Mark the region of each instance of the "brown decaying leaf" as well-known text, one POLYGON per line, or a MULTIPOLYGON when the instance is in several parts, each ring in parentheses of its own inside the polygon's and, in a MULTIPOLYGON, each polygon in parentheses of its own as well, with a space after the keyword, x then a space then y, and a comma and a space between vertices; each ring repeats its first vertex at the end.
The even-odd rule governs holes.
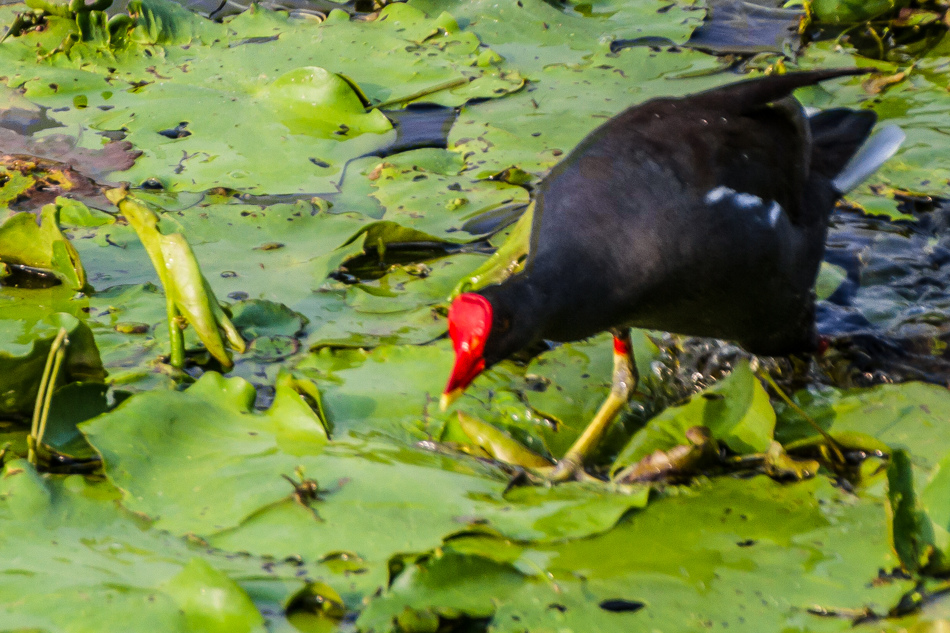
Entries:
POLYGON ((113 141, 98 149, 92 149, 77 147, 75 138, 66 135, 56 134, 48 135, 38 139, 20 134, 10 129, 0 128, 0 145, 6 154, 22 154, 66 165, 91 179, 104 184, 112 184, 104 178, 113 172, 126 170, 132 167, 141 152, 134 149, 129 141, 113 141))
POLYGON ((902 82, 908 75, 907 71, 903 71, 891 75, 877 74, 871 76, 862 82, 863 89, 869 94, 875 95, 881 93, 891 86, 902 82))
POLYGON ((618 473, 616 481, 620 483, 628 483, 666 481, 680 481, 691 478, 699 469, 719 462, 719 448, 707 427, 695 426, 687 430, 686 436, 690 444, 676 446, 667 451, 658 450, 618 473))
POLYGON ((10 206, 15 211, 37 211, 45 205, 54 202, 58 196, 68 195, 80 199, 91 199, 100 198, 105 202, 98 185, 92 180, 66 164, 29 155, 19 154, 0 154, 0 165, 10 171, 16 171, 33 179, 32 185, 11 201, 10 206))

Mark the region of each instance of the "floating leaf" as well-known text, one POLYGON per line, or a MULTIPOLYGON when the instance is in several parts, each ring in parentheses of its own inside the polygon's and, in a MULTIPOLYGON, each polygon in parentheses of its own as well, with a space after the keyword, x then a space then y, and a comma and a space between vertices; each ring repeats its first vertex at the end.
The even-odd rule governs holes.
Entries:
POLYGON ((311 134, 329 138, 335 133, 351 134, 380 133, 390 130, 393 126, 379 110, 364 111, 363 104, 349 83, 337 75, 319 67, 313 66, 294 69, 279 77, 264 89, 280 119, 295 134, 311 134))
POLYGON ((809 5, 811 10, 819 21, 831 24, 849 24, 869 20, 882 14, 910 5, 910 0, 810 0, 809 5))
POLYGON ((824 618, 802 609, 823 605, 885 613, 914 582, 898 578, 877 582, 878 571, 895 565, 884 527, 886 516, 880 499, 858 502, 820 477, 790 486, 761 476, 750 479, 720 478, 655 499, 646 510, 632 513, 612 530, 586 539, 547 544, 515 543, 492 535, 470 534, 452 538, 438 550, 396 567, 398 574, 384 593, 370 603, 357 622, 363 630, 386 630, 393 618, 405 609, 436 614, 444 620, 487 617, 498 630, 615 630, 619 626, 633 630, 653 622, 683 623, 688 629, 710 622, 738 629, 780 630, 786 627, 834 631, 851 630, 851 620, 824 618))
POLYGON ((8 460, 0 476, 0 518, 5 526, 0 536, 0 614, 4 627, 14 630, 76 631, 77 627, 112 632, 134 630, 136 621, 174 633, 196 630, 189 623, 221 623, 223 614, 230 614, 228 630, 263 631, 261 613, 250 599, 269 611, 270 624, 276 626, 285 617, 272 607, 299 590, 303 582, 294 575, 300 568, 275 562, 262 569, 260 562, 217 554, 149 528, 141 520, 120 509, 115 503, 119 493, 107 483, 75 476, 48 478, 40 475, 24 460, 8 460), (89 608, 90 602, 109 605, 109 609, 89 608))

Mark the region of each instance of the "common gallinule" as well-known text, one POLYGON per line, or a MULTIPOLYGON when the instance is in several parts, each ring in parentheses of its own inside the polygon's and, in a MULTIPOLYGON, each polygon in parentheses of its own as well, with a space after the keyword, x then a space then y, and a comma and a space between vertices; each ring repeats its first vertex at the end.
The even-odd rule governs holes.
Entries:
POLYGON ((630 348, 629 326, 731 340, 757 355, 782 355, 816 350, 813 287, 823 255, 829 217, 837 199, 873 173, 897 148, 904 135, 895 127, 881 132, 857 155, 877 116, 869 110, 834 109, 807 116, 791 91, 833 78, 868 72, 859 68, 802 72, 745 80, 681 98, 660 98, 629 108, 590 133, 541 183, 536 194, 529 253, 522 272, 500 284, 457 296, 447 315, 456 361, 442 399, 443 410, 485 369, 539 340, 575 341, 608 329, 614 336, 613 390, 583 434, 561 459, 552 478, 560 481, 580 472, 583 462, 635 388, 638 377, 630 348))

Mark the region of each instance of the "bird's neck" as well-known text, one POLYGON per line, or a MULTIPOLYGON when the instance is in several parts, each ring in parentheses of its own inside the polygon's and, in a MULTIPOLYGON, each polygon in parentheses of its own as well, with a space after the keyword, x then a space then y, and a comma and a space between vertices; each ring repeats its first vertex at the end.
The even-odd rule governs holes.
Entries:
POLYGON ((552 295, 539 286, 527 275, 522 273, 510 278, 500 285, 492 286, 482 289, 479 293, 490 301, 492 306, 493 316, 492 330, 487 341, 484 356, 488 366, 506 358, 543 338, 548 317, 551 313, 550 299, 552 295))

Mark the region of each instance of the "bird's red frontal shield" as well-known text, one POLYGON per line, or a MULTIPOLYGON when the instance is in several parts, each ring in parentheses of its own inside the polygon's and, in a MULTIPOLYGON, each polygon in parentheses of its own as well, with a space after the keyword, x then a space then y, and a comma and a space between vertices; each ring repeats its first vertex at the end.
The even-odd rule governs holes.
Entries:
POLYGON ((450 308, 448 316, 449 330, 456 356, 455 363, 442 399, 443 408, 447 407, 474 379, 485 368, 484 352, 485 342, 491 329, 492 319, 492 307, 489 301, 482 296, 474 293, 464 293, 455 299, 450 308))

